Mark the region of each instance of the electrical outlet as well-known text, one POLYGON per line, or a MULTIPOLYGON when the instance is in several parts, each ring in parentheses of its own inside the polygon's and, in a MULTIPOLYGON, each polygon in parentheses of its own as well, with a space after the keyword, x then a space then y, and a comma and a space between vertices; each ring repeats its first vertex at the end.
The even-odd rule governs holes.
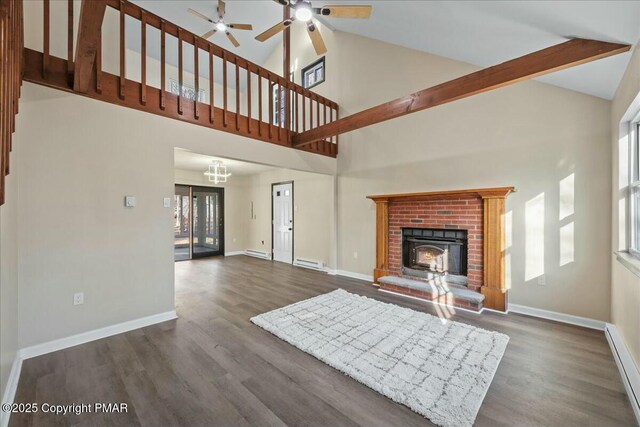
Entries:
POLYGON ((539 276, 537 281, 538 285, 543 286, 547 285, 546 284, 546 280, 545 275, 540 275, 542 276, 539 276))
POLYGON ((163 207, 168 208, 172 207, 171 206, 171 199, 168 197, 164 197, 163 200, 163 207))
POLYGON ((358 253, 356 250, 353 254, 353 258, 356 259, 358 259, 358 253))
POLYGON ((237 240, 237 238, 234 237, 233 240, 234 244, 237 240))
POLYGON ((73 304, 76 305, 82 305, 84 302, 84 293, 82 292, 78 293, 75 293, 74 295, 73 304))

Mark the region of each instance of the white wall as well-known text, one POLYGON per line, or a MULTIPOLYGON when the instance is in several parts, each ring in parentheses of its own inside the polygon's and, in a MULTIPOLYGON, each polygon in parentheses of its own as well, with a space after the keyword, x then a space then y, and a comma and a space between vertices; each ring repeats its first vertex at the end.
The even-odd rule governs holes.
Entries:
MULTIPOLYGON (((18 220, 18 194, 17 190, 18 182, 18 175, 15 171, 19 148, 14 145, 14 150, 10 157, 12 173, 6 177, 5 204, 0 207, 0 398, 5 391, 12 365, 16 357, 18 348, 18 270, 17 266, 18 238, 17 228, 18 220)), ((20 116, 16 121, 21 122, 20 116)))
MULTIPOLYGON (((270 170, 250 175, 233 176, 227 183, 218 185, 225 187, 225 253, 234 252, 249 249, 271 252, 272 244, 271 209, 271 187, 274 183, 294 181, 294 257, 324 262, 325 266, 334 269, 336 264, 335 257, 336 234, 335 213, 335 176, 279 168, 275 168, 270 170), (253 218, 251 218, 251 203, 253 203, 253 218)), ((181 170, 177 169, 175 173, 175 182, 180 184, 212 186, 201 172, 181 170)))
POLYGON ((323 262, 327 267, 335 268, 335 234, 336 230, 335 217, 335 180, 334 176, 283 169, 274 169, 257 174, 251 175, 248 189, 249 199, 254 205, 254 218, 250 221, 247 248, 270 252, 272 247, 271 206, 271 184, 290 181, 294 181, 294 257, 323 262))
POLYGON ((335 160, 168 119, 32 84, 24 83, 20 114, 22 119, 15 135, 15 144, 19 145, 21 154, 13 166, 19 181, 20 198, 18 206, 18 269, 20 306, 19 345, 23 347, 173 309, 173 260, 172 209, 162 208, 162 198, 174 195, 173 151, 176 146, 204 154, 267 163, 277 166, 333 173, 335 160), (123 208, 124 195, 138 196, 138 206, 132 210, 123 208), (85 305, 73 307, 72 302, 73 293, 85 291, 85 305))
MULTIPOLYGON (((627 221, 627 201, 629 177, 628 172, 628 154, 629 142, 627 138, 626 125, 640 110, 640 49, 636 48, 623 79, 616 92, 612 107, 611 123, 613 175, 611 208, 612 212, 612 249, 615 251, 627 249, 626 237, 628 232, 627 221)), ((640 369, 640 278, 633 273, 612 255, 611 304, 611 321, 616 325, 639 369, 640 369)))
MULTIPOLYGON (((506 252, 511 303, 604 320, 610 318, 610 211, 603 201, 610 199, 611 155, 608 145, 610 129, 610 101, 536 82, 526 82, 341 135, 338 160, 338 269, 371 275, 374 265, 375 237, 375 205, 365 196, 373 194, 502 186, 515 186, 518 192, 509 196, 507 219, 511 229, 506 252)), ((476 67, 456 61, 338 31, 332 32, 322 28, 328 49, 326 82, 312 89, 339 103, 341 117, 475 71, 476 67)), ((300 69, 317 58, 302 27, 294 25, 292 30, 293 60, 297 57, 300 69)), ((268 64, 277 71, 282 55, 275 51, 268 64)))

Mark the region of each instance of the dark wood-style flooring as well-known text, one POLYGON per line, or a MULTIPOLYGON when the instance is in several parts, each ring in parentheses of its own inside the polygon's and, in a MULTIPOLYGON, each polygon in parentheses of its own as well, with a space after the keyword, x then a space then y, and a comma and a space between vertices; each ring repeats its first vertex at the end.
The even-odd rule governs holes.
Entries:
MULTIPOLYGON (((328 366, 249 322, 252 316, 338 288, 437 315, 435 307, 428 303, 382 293, 365 282, 242 256, 176 263, 176 302, 178 319, 27 360, 23 364, 16 402, 60 403, 127 402, 130 411, 123 414, 52 415, 43 413, 11 415, 10 426, 284 426, 429 426, 429 421, 328 366)), ((634 417, 609 348, 602 332, 514 314, 506 315, 487 313, 480 315, 458 311, 452 319, 510 335, 511 340, 476 420, 477 426, 635 426, 634 417)))

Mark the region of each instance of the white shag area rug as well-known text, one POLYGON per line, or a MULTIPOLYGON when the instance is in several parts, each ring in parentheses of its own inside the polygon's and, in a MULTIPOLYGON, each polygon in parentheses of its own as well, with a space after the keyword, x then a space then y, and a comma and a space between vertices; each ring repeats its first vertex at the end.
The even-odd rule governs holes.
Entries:
POLYGON ((339 289, 331 292, 253 317, 251 321, 255 324, 391 399, 407 406, 436 424, 444 427, 472 426, 509 340, 509 336, 453 321, 443 322, 437 317, 391 304, 384 303, 339 289))

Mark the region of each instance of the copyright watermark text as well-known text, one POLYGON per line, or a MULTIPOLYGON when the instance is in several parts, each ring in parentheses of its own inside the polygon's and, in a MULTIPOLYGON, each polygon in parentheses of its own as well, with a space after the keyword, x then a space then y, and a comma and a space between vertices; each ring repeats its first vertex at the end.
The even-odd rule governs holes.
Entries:
POLYGON ((2 412, 11 413, 36 413, 40 412, 57 415, 63 415, 72 414, 79 415, 85 413, 128 413, 128 404, 120 402, 97 402, 95 403, 70 404, 28 403, 4 403, 1 407, 2 412))

